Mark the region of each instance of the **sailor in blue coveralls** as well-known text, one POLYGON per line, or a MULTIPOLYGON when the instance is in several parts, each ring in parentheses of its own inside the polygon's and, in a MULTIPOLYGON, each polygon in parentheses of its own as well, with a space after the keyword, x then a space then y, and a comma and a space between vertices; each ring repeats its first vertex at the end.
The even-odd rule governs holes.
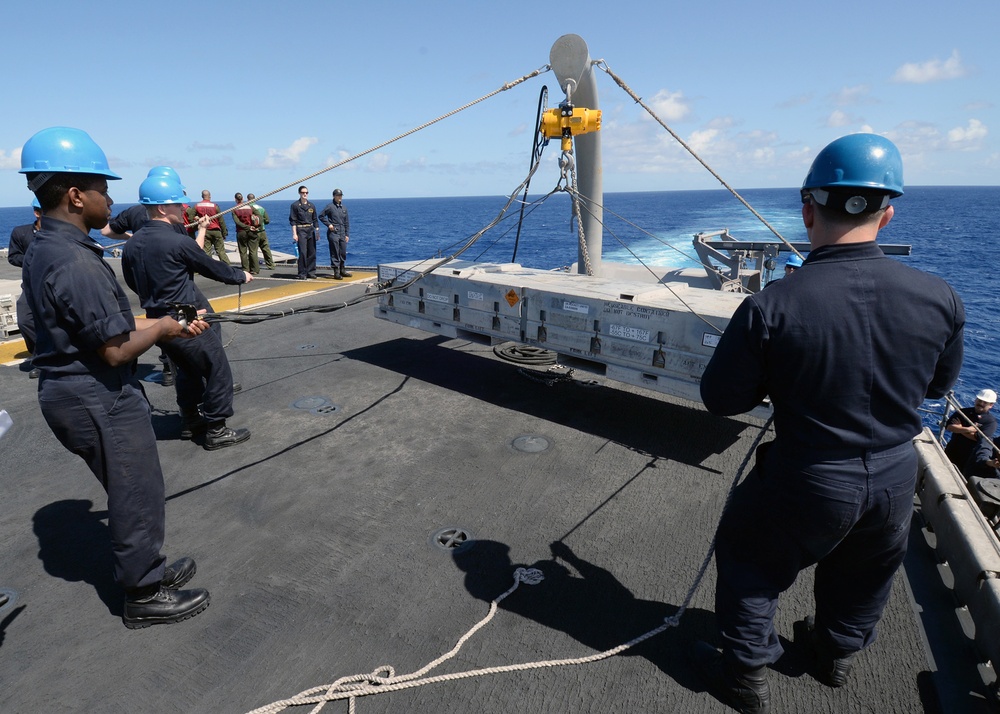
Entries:
POLYGON ((350 224, 348 212, 342 202, 343 191, 338 188, 333 191, 332 202, 325 207, 320 215, 320 220, 327 228, 327 236, 331 258, 331 265, 334 274, 334 278, 339 280, 345 277, 352 277, 351 273, 346 270, 347 245, 349 241, 350 224))
POLYGON ((758 450, 756 469, 742 482, 722 518, 717 535, 716 614, 723 654, 701 642, 697 660, 714 690, 742 712, 768 712, 770 696, 765 671, 783 652, 772 623, 780 594, 792 585, 800 571, 815 564, 815 617, 807 618, 808 643, 816 660, 815 676, 832 687, 845 685, 855 654, 872 643, 895 573, 905 556, 917 467, 912 440, 922 429, 918 408, 925 398, 942 398, 957 380, 962 362, 964 310, 958 295, 942 280, 885 257, 874 240, 894 214, 888 199, 903 195, 902 160, 894 144, 879 135, 855 133, 832 142, 818 154, 802 187, 803 217, 812 248, 801 269, 746 299, 735 312, 703 376, 700 395, 713 414, 732 415, 752 410, 768 395, 773 406, 776 439, 758 450))
MULTIPOLYGON (((105 227, 101 229, 101 236, 117 240, 126 240, 147 223, 149 219, 145 206, 137 204, 125 209, 112 218, 105 227)), ((165 351, 161 346, 159 360, 163 366, 161 382, 162 386, 173 386, 175 382, 174 370, 165 351)), ((173 167, 161 166, 152 166, 146 177, 165 176, 173 178, 179 182, 179 177, 173 167)), ((177 226, 178 230, 186 235, 183 226, 177 226)))
MULTIPOLYGON (((208 216, 201 217, 198 222, 198 233, 194 241, 176 229, 186 223, 182 203, 186 200, 181 183, 165 176, 152 176, 143 181, 139 190, 140 203, 148 213, 149 221, 131 237, 123 249, 122 268, 124 278, 129 287, 138 294, 148 317, 177 316, 175 304, 192 305, 201 313, 212 311, 210 303, 194 283, 193 274, 197 273, 218 281, 233 285, 251 282, 252 276, 240 268, 216 260, 206 254, 199 246, 206 232, 208 216)), ((250 430, 229 428, 225 420, 233 415, 233 376, 221 339, 221 327, 217 322, 211 329, 191 340, 167 342, 161 345, 177 368, 176 383, 178 404, 182 418, 182 437, 192 438, 196 431, 205 431, 204 448, 214 450, 240 443, 250 438, 250 430)))
POLYGON ((88 237, 88 231, 106 226, 112 204, 106 180, 121 178, 109 170, 105 154, 83 130, 55 126, 37 133, 22 147, 21 170, 44 210, 41 226, 25 257, 23 269, 25 292, 36 319, 37 339, 34 363, 41 371, 38 393, 40 409, 53 433, 68 450, 82 457, 108 494, 108 522, 115 564, 115 577, 127 595, 122 619, 128 628, 176 622, 195 616, 209 605, 209 592, 203 589, 179 590, 195 573, 195 561, 186 557, 167 567, 161 551, 164 537, 164 485, 147 401, 135 374, 134 360, 158 341, 195 337, 209 328, 200 320, 185 327, 169 316, 158 320, 133 318, 128 301, 110 266, 103 259, 103 249, 88 237))
MULTIPOLYGON (((32 206, 35 218, 33 223, 15 227, 10 234, 8 249, 8 262, 17 267, 22 267, 26 251, 40 227, 41 209, 37 199, 33 199, 32 206)), ((22 286, 22 291, 16 302, 17 325, 25 342, 26 349, 30 353, 34 352, 35 329, 33 318, 22 286)), ((31 378, 36 378, 40 375, 37 368, 32 367, 30 374, 31 378)))
MULTIPOLYGON (((103 236, 119 240, 125 240, 145 225, 150 220, 145 206, 141 204, 136 204, 122 211, 108 222, 108 224, 100 231, 103 236)), ((160 165, 152 167, 147 174, 147 178, 154 177, 165 177, 173 180, 180 184, 180 177, 172 167, 160 165)), ((182 224, 174 229, 183 234, 188 235, 182 224)), ((184 201, 188 199, 185 192, 184 201)), ((182 184, 181 189, 186 188, 182 184)))
POLYGON ((300 199, 290 205, 289 222, 292 228, 292 236, 298 250, 297 279, 316 278, 316 239, 319 227, 318 213, 315 206, 308 198, 309 189, 305 186, 300 186, 298 190, 300 199))

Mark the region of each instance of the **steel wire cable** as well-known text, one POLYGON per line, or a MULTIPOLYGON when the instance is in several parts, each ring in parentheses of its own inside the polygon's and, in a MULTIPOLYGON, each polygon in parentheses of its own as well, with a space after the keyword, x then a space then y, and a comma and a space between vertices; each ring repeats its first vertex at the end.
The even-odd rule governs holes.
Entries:
MULTIPOLYGON (((506 83, 497 89, 483 96, 381 143, 329 166, 286 184, 267 193, 256 195, 255 202, 259 202, 296 185, 301 184, 325 173, 385 147, 393 143, 433 125, 514 87, 549 70, 551 66, 547 64, 515 80, 506 83)), ((210 217, 210 220, 227 214, 250 203, 245 202, 210 217)), ((186 228, 195 227, 197 223, 185 224, 186 228)))
POLYGON ((786 239, 731 186, 713 169, 675 132, 617 75, 611 69, 605 60, 601 59, 593 61, 593 65, 605 72, 638 104, 664 129, 725 188, 747 208, 750 212, 795 254, 801 258, 804 256, 786 239))

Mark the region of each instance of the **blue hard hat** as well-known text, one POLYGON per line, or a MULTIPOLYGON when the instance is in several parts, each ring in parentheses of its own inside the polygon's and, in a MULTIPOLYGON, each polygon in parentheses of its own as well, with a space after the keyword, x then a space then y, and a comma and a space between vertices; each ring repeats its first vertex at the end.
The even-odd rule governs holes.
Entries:
POLYGON ((165 176, 153 176, 146 178, 139 186, 139 203, 145 205, 155 205, 178 204, 186 203, 190 200, 180 183, 165 176))
POLYGON ((51 127, 38 132, 29 139, 22 148, 20 173, 79 173, 99 175, 111 179, 121 179, 119 175, 111 171, 104 152, 84 130, 66 127, 51 127))
POLYGON ((182 188, 186 188, 182 183, 177 171, 169 166, 161 165, 152 167, 147 174, 147 178, 156 176, 165 177, 171 179, 177 183, 182 185, 182 188))
POLYGON ((903 195, 903 169, 901 155, 893 142, 879 135, 868 133, 857 133, 841 137, 828 144, 816 157, 802 185, 802 189, 861 189, 878 193, 888 193, 892 198, 903 195))
POLYGON ((798 268, 802 267, 803 263, 803 259, 798 255, 793 253, 785 260, 785 265, 789 267, 798 268))
POLYGON ((40 203, 37 198, 33 198, 32 203, 32 208, 37 210, 41 210, 41 206, 40 203))

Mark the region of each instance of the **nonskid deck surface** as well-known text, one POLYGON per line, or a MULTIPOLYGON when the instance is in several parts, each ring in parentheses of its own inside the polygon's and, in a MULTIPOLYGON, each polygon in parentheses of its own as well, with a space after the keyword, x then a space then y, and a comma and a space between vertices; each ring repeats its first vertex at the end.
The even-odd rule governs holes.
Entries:
MULTIPOLYGON (((511 584, 515 565, 538 567, 547 579, 507 597, 495 618, 432 674, 591 655, 655 628, 681 604, 705 555, 734 473, 759 431, 757 420, 713 418, 695 405, 619 385, 542 384, 525 378, 484 345, 450 341, 373 318, 371 301, 331 314, 296 315, 254 325, 225 326, 225 341, 236 379, 243 384, 231 423, 254 432, 246 444, 211 452, 182 440, 172 390, 147 382, 167 489, 167 557, 192 555, 199 570, 191 585, 211 590, 212 606, 188 622, 131 632, 121 624, 122 597, 112 580, 103 491, 82 462, 55 442, 36 407, 35 384, 19 366, 0 367, 0 402, 16 423, 0 444, 0 539, 4 550, 0 588, 15 595, 0 614, 0 712, 245 712, 343 677, 391 665, 399 675, 417 670, 452 648, 511 584), (458 555, 432 543, 435 533, 460 528, 477 542, 458 555)), ((689 661, 693 641, 713 637, 713 568, 678 626, 620 655, 597 663, 470 678, 360 699, 357 712, 722 712, 730 710, 706 692, 689 661)), ((805 660, 793 645, 771 675, 774 712, 916 712, 937 710, 922 635, 904 579, 898 577, 877 644, 862 656, 849 687, 831 691, 804 673, 805 660)), ((806 572, 783 599, 776 624, 782 637, 791 640, 794 622, 811 612, 811 575, 806 572)), ((343 302, 365 290, 358 282, 286 299, 289 306, 343 302)), ((155 350, 141 358, 140 375, 158 367, 155 350)), ((327 705, 329 711, 348 711, 341 701, 327 705)))

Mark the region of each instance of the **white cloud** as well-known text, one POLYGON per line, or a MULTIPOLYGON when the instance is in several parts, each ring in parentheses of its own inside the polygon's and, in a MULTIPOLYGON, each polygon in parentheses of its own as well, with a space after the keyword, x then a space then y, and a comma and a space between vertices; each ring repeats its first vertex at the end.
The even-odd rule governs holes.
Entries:
MULTIPOLYGON (((191 166, 187 161, 174 159, 175 158, 164 156, 153 156, 145 159, 137 165, 143 167, 164 166, 168 166, 178 170, 183 170, 191 166)), ((129 163, 122 165, 132 166, 133 164, 129 163)))
POLYGON ((947 60, 942 61, 936 58, 922 63, 907 63, 898 68, 890 80, 895 82, 906 83, 915 83, 919 84, 961 78, 967 74, 967 69, 963 66, 957 48, 947 60))
POLYGON ((382 153, 376 153, 370 157, 366 169, 372 172, 383 172, 388 168, 390 161, 390 155, 382 153))
POLYGON ((795 96, 777 104, 776 107, 784 109, 792 108, 804 106, 811 102, 813 98, 812 94, 807 93, 795 96))
MULTIPOLYGON (((325 164, 326 168, 335 165, 350 158, 351 154, 344 150, 338 150, 336 154, 331 155, 327 157, 325 164)), ((344 166, 346 167, 351 167, 351 163, 344 166)))
MULTIPOLYGON (((203 158, 198 161, 198 166, 202 168, 207 168, 229 166, 234 163, 232 157, 227 156, 211 159, 207 158, 203 158)), ((175 168, 179 168, 176 165, 175 168)))
POLYGON ((711 148, 714 140, 719 136, 720 130, 714 129, 700 130, 692 132, 686 142, 691 149, 697 153, 703 152, 711 148))
POLYGON ((189 151, 204 150, 212 150, 231 151, 235 150, 235 146, 231 143, 221 144, 204 143, 199 141, 194 141, 188 148, 189 151))
POLYGON ((831 127, 845 127, 856 123, 856 119, 841 110, 837 109, 832 112, 826 121, 826 126, 831 127))
POLYGON ((725 130, 736 126, 736 120, 731 116, 727 116, 721 117, 717 117, 709 121, 708 126, 711 128, 719 130, 725 130))
POLYGON ((844 87, 830 96, 837 106, 845 106, 872 103, 873 99, 869 96, 870 88, 867 84, 850 87, 844 87))
POLYGON ((312 146, 318 143, 318 139, 314 137, 302 137, 292 142, 290 146, 284 149, 268 148, 267 157, 261 162, 254 163, 257 168, 272 169, 279 169, 292 168, 298 165, 304 153, 312 146))
POLYGON ((403 161, 397 168, 397 172, 425 171, 428 167, 427 158, 422 156, 416 159, 411 159, 403 161))
MULTIPOLYGON (((970 119, 966 127, 957 127, 950 130, 947 135, 948 141, 953 144, 961 144, 965 145, 976 144, 988 135, 988 129, 979 119, 970 119)), ((965 148, 973 148, 971 145, 965 148)))
POLYGON ((0 169, 20 169, 20 164, 21 148, 17 148, 8 152, 4 150, 0 149, 0 169))
POLYGON ((885 135, 897 145, 906 157, 944 151, 968 151, 981 148, 981 142, 988 134, 988 129, 981 121, 971 118, 966 126, 953 128, 944 134, 937 126, 929 123, 910 121, 899 125, 885 135))
POLYGON ((682 92, 673 92, 663 89, 658 92, 648 103, 651 108, 661 120, 668 121, 678 121, 684 119, 690 112, 690 107, 685 101, 682 92))

